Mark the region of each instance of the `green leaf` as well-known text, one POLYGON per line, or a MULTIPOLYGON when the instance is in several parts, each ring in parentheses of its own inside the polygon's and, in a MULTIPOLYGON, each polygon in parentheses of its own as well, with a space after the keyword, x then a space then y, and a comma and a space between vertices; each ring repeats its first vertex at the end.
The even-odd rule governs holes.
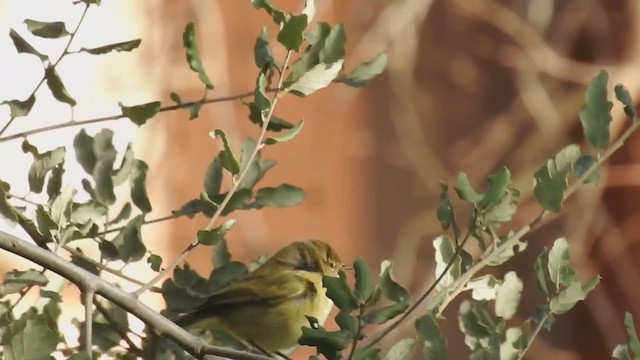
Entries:
POLYGON ((226 240, 224 238, 219 241, 214 250, 213 255, 213 264, 216 269, 225 266, 231 262, 231 255, 228 249, 226 240))
POLYGON ((500 344, 500 360, 517 360, 521 349, 517 346, 520 339, 524 336, 522 330, 518 327, 511 327, 505 331, 505 341, 500 344))
POLYGON ((14 118, 19 117, 27 116, 35 103, 35 96, 31 95, 29 98, 24 101, 16 100, 11 100, 0 102, 0 105, 8 105, 10 108, 10 116, 14 118))
POLYGON ((128 118, 135 124, 139 126, 145 124, 147 120, 155 116, 159 112, 161 105, 161 101, 156 101, 147 103, 133 106, 125 106, 120 102, 118 102, 119 107, 120 106, 123 116, 128 118))
POLYGON ((120 166, 114 173, 112 177, 114 186, 118 186, 122 184, 129 179, 132 171, 136 162, 135 155, 133 151, 131 143, 129 143, 125 152, 120 166))
POLYGON ((196 39, 195 26, 193 22, 190 22, 186 27, 183 36, 183 45, 185 48, 187 61, 191 70, 197 73, 199 78, 205 85, 207 89, 212 89, 214 88, 205 71, 201 61, 196 39))
POLYGON ((222 166, 222 161, 220 155, 217 155, 213 160, 207 169, 204 181, 204 189, 207 194, 211 197, 220 194, 221 186, 223 177, 222 166))
POLYGON ((354 263, 355 275, 355 294, 358 299, 363 302, 366 303, 371 296, 374 290, 374 287, 371 274, 371 271, 366 261, 359 257, 354 263))
POLYGON ((2 336, 3 354, 6 360, 18 360, 27 359, 31 360, 42 359, 48 359, 51 353, 55 352, 60 336, 58 330, 51 328, 49 323, 45 316, 35 314, 30 312, 24 314, 20 320, 11 323, 2 336))
POLYGON ((244 279, 248 275, 248 270, 246 266, 242 263, 234 261, 220 267, 216 267, 211 273, 209 277, 208 281, 211 291, 216 291, 225 287, 234 282, 244 279))
POLYGON ((162 258, 158 255, 154 254, 150 254, 148 258, 147 259, 147 263, 151 265, 150 266, 153 271, 159 272, 161 269, 162 262, 162 258))
POLYGON ((304 42, 303 33, 308 24, 308 20, 307 15, 303 14, 301 15, 293 15, 286 19, 279 32, 277 38, 278 42, 282 44, 287 50, 298 52, 300 45, 304 42))
POLYGON ((340 272, 340 277, 323 276, 323 286, 327 289, 326 294, 335 304, 339 309, 348 313, 354 310, 358 307, 358 303, 346 280, 344 273, 340 272))
POLYGON ((69 187, 64 187, 59 196, 52 202, 50 211, 51 219, 57 224, 59 228, 63 227, 71 219, 72 211, 73 199, 76 193, 76 189, 69 187))
POLYGON ((93 169, 92 176, 96 184, 95 189, 96 198, 101 202, 107 205, 112 205, 116 199, 114 191, 114 184, 112 175, 113 167, 117 153, 112 143, 113 132, 108 129, 102 129, 94 138, 93 148, 95 155, 97 161, 93 169))
POLYGON ((82 167, 87 174, 92 174, 96 164, 97 160, 94 150, 94 138, 87 134, 85 130, 81 129, 75 137, 73 142, 74 150, 76 155, 76 159, 82 167))
POLYGON ((573 170, 575 164, 580 155, 580 149, 577 145, 573 144, 567 146, 562 150, 553 158, 548 160, 546 165, 541 167, 534 175, 534 194, 537 200, 544 209, 553 212, 559 212, 564 198, 564 192, 567 187, 567 177, 573 170))
POLYGON ((267 26, 264 26, 259 36, 256 40, 254 47, 254 59, 256 64, 258 68, 262 69, 268 66, 273 66, 277 67, 277 65, 273 55, 271 47, 269 43, 267 26))
POLYGON ((285 20, 285 14, 280 10, 272 6, 269 0, 252 0, 252 4, 254 8, 259 9, 264 9, 273 19, 275 23, 279 24, 285 20))
POLYGON ((163 297, 166 303, 166 309, 175 313, 179 313, 189 311, 203 303, 206 298, 210 293, 210 288, 208 279, 201 277, 186 264, 183 268, 179 267, 175 267, 173 279, 168 279, 163 282, 162 287, 162 291, 163 297))
POLYGON ((549 304, 549 309, 552 314, 564 314, 574 307, 577 302, 585 299, 588 293, 596 287, 600 279, 598 275, 589 282, 583 285, 578 281, 573 282, 559 292, 558 295, 552 298, 549 304))
POLYGON ((188 103, 183 102, 179 95, 174 92, 171 92, 170 95, 171 100, 181 107, 180 108, 186 109, 190 112, 189 120, 197 119, 203 103, 201 101, 193 102, 186 102, 188 103))
POLYGON ((380 350, 379 348, 366 348, 362 348, 356 349, 353 353, 351 360, 376 360, 380 359, 380 358, 379 354, 380 350))
POLYGON ((299 134, 302 129, 304 125, 304 120, 302 120, 292 128, 282 134, 278 136, 269 137, 264 140, 265 145, 272 145, 283 142, 288 142, 299 134))
POLYGON ((32 286, 45 286, 48 282, 48 280, 41 272, 31 269, 23 271, 13 270, 4 274, 4 278, 2 283, 0 286, 0 295, 4 296, 17 293, 23 289, 32 286))
POLYGON ((472 298, 475 300, 482 301, 482 300, 486 301, 493 300, 497 297, 499 287, 500 289, 501 282, 491 275, 484 275, 473 279, 468 282, 466 288, 472 290, 472 298))
POLYGON ((405 300, 394 303, 394 304, 372 310, 366 313, 362 316, 362 320, 368 323, 373 324, 383 324, 392 319, 405 312, 410 305, 407 298, 405 300))
POLYGON ((337 353, 347 348, 350 343, 350 338, 347 332, 343 331, 329 332, 320 326, 317 328, 302 327, 302 335, 298 341, 298 344, 303 345, 316 347, 318 352, 324 355, 329 359, 334 359, 337 353))
POLYGON ((623 85, 619 84, 614 87, 615 96, 624 106, 624 111, 626 115, 633 119, 637 118, 637 112, 635 108, 635 104, 628 90, 623 86, 623 85))
POLYGON ((144 213, 148 213, 152 211, 152 207, 146 191, 146 178, 148 169, 148 165, 142 160, 135 160, 130 180, 131 192, 130 192, 133 203, 144 213))
MULTIPOLYGON (((261 152, 258 151, 257 155, 249 166, 248 170, 241 182, 238 189, 253 189, 258 182, 262 179, 268 170, 275 166, 276 162, 275 160, 267 160, 261 161, 261 152)), ((256 144, 252 139, 246 139, 242 144, 240 166, 244 170, 248 165, 249 157, 250 157, 255 148, 256 144)))
POLYGON ((138 48, 141 43, 142 39, 131 40, 102 46, 95 48, 81 48, 78 52, 85 52, 94 55, 100 55, 108 53, 114 51, 120 52, 124 51, 128 52, 138 48))
POLYGON ((437 210, 437 216, 442 228, 446 230, 454 223, 455 217, 453 206, 450 199, 448 195, 448 187, 445 183, 441 183, 440 202, 439 206, 437 210))
MULTIPOLYGON (((94 274, 94 275, 98 275, 100 274, 100 270, 96 265, 95 263, 88 261, 85 257, 74 254, 72 254, 71 257, 71 262, 76 265, 94 274)), ((75 251, 80 254, 84 254, 83 253, 80 248, 76 248, 75 251)))
POLYGON ((423 342, 423 355, 425 359, 436 360, 443 360, 447 359, 447 339, 446 337, 439 328, 436 320, 433 314, 427 314, 416 320, 415 327, 420 338, 423 342))
POLYGON ((409 292, 401 285, 394 280, 392 275, 393 265, 389 260, 386 260, 381 263, 380 286, 382 293, 385 298, 394 302, 401 302, 408 301, 410 297, 409 292))
POLYGON ((45 71, 45 77, 47 84, 53 95, 56 100, 66 103, 72 107, 77 104, 76 100, 69 94, 61 79, 53 66, 50 63, 45 71))
POLYGON ((369 81, 384 71, 387 64, 387 53, 380 53, 373 59, 363 63, 358 66, 348 75, 339 81, 351 87, 363 87, 367 85, 369 81))
MULTIPOLYGON (((581 155, 577 160, 575 164, 575 173, 578 178, 582 178, 585 173, 595 164, 597 163, 597 158, 591 155, 581 155)), ((588 177, 584 179, 584 183, 593 183, 598 181, 600 177, 599 171, 597 169, 595 172, 591 173, 588 177)))
POLYGON ((628 346, 626 345, 617 345, 614 349, 612 353, 612 358, 622 360, 635 360, 630 354, 630 350, 628 346))
POLYGON ((36 221, 39 233, 47 237, 51 238, 52 236, 51 230, 54 230, 58 228, 57 224, 53 220, 47 212, 42 205, 38 205, 36 209, 36 221))
POLYGON ((30 19, 25 19, 24 22, 26 24, 27 28, 33 35, 38 36, 44 38, 48 38, 52 39, 59 38, 70 35, 70 33, 66 30, 65 23, 57 21, 55 22, 43 22, 30 19))
POLYGON ((142 241, 141 234, 141 227, 144 222, 144 215, 138 215, 129 221, 125 227, 121 230, 111 243, 117 251, 117 257, 114 257, 103 254, 107 260, 121 260, 126 263, 138 261, 143 258, 146 253, 146 248, 142 241))
POLYGON ((343 24, 337 24, 332 28, 325 40, 324 44, 319 53, 319 59, 321 63, 331 64, 344 59, 345 55, 345 51, 346 35, 343 24))
POLYGON ((326 87, 337 77, 342 68, 343 61, 342 59, 330 64, 321 63, 314 66, 294 81, 285 85, 286 89, 296 95, 301 96, 307 96, 316 91, 326 87))
POLYGON ((198 230, 197 235, 198 243, 203 245, 210 246, 215 246, 223 239, 225 235, 236 223, 236 219, 229 219, 222 225, 213 229, 209 230, 198 230))
POLYGON ((346 331, 354 338, 358 336, 360 328, 358 318, 344 311, 339 311, 335 318, 336 322, 341 329, 346 331))
MULTIPOLYGON (((245 189, 241 189, 234 193, 224 209, 221 214, 225 216, 236 210, 241 210, 250 209, 249 202, 251 200, 252 194, 251 190, 245 189)), ((222 197, 226 196, 226 192, 225 194, 221 194, 221 198, 222 197)))
POLYGON ((511 183, 510 171, 504 166, 500 170, 488 177, 489 188, 483 195, 477 205, 480 209, 485 209, 500 202, 504 198, 511 183))
POLYGON ((557 288, 571 284, 576 278, 576 273, 572 266, 570 261, 569 244, 565 238, 560 238, 555 241, 553 246, 548 255, 548 269, 550 280, 555 284, 557 288))
POLYGON ((64 173, 64 169, 63 164, 59 164, 59 165, 55 167, 51 170, 51 174, 49 175, 49 179, 47 183, 47 194, 50 200, 52 200, 59 195, 62 187, 62 178, 64 173))
POLYGON ((512 241, 510 246, 506 247, 503 251, 498 253, 494 253, 488 263, 489 266, 495 266, 502 265, 518 253, 520 253, 526 249, 528 245, 528 242, 519 239, 513 243, 512 238, 514 236, 514 232, 510 232, 505 236, 500 236, 495 246, 498 247, 502 246, 506 241, 512 241))
POLYGON ((547 298, 549 297, 549 290, 547 286, 547 278, 548 280, 547 272, 549 260, 549 252, 545 249, 537 258, 534 264, 534 270, 536 277, 536 282, 539 289, 544 293, 547 298))
POLYGON ((495 321, 486 309, 486 302, 471 302, 467 300, 463 300, 458 315, 460 328, 465 335, 474 338, 486 338, 490 336, 496 327, 495 321))
POLYGON ((239 165, 237 161, 234 156, 228 141, 226 135, 223 130, 217 129, 209 134, 213 139, 219 136, 222 140, 224 148, 218 155, 221 159, 223 167, 229 171, 234 175, 238 174, 240 171, 239 165))
POLYGON ((36 56, 43 62, 48 61, 48 56, 44 55, 40 53, 32 46, 20 35, 13 29, 10 29, 9 35, 12 40, 15 47, 18 53, 24 53, 31 54, 36 56))
MULTIPOLYGON (((55 149, 41 154, 39 154, 36 149, 34 153, 33 151, 34 160, 29 170, 28 177, 30 189, 32 192, 41 193, 43 189, 46 176, 51 170, 64 163, 66 152, 64 147, 59 147, 55 149)), ((27 140, 24 140, 23 145, 23 151, 25 148, 25 144, 28 144, 27 140)))
POLYGON ((391 347, 383 359, 387 360, 403 360, 408 359, 411 354, 416 342, 415 338, 406 338, 399 341, 391 347))
POLYGON ((467 174, 463 172, 458 174, 457 181, 455 188, 457 194, 460 199, 471 202, 476 203, 482 199, 482 195, 478 194, 471 185, 467 174))
POLYGON ((277 187, 269 187, 260 189, 256 194, 255 201, 256 207, 261 208, 266 206, 279 207, 285 207, 294 206, 302 202, 306 195, 303 189, 287 184, 282 184, 277 187))
POLYGON ((453 283, 455 279, 461 275, 462 271, 461 267, 462 263, 459 256, 454 259, 455 249, 451 240, 446 235, 441 235, 432 242, 435 249, 435 259, 436 263, 435 270, 435 276, 437 280, 447 267, 448 263, 452 261, 454 262, 445 275, 436 286, 436 289, 442 289, 447 287, 453 283))
POLYGON ((585 103, 579 113, 579 117, 582 124, 585 135, 590 144, 598 149, 604 149, 608 144, 610 135, 609 126, 612 119, 610 112, 613 106, 612 102, 608 101, 607 90, 608 74, 602 70, 597 76, 593 78, 589 84, 585 93, 585 103))
POLYGON ((523 288, 523 282, 519 279, 514 271, 510 271, 504 276, 502 284, 498 289, 495 304, 495 312, 497 316, 507 320, 511 319, 515 314, 520 301, 521 295, 523 288))
POLYGON ((100 203, 92 200, 85 203, 78 204, 74 203, 71 204, 71 210, 70 221, 77 224, 85 224, 89 222, 94 223, 100 222, 107 215, 108 211, 107 207, 100 203))
POLYGON ((632 314, 628 312, 625 313, 624 323, 628 338, 628 344, 636 359, 640 354, 640 341, 638 340, 638 336, 635 327, 632 314))
POLYGON ((9 196, 8 194, 10 190, 10 185, 4 181, 0 180, 0 216, 4 217, 10 224, 14 224, 18 221, 16 210, 8 201, 9 196))

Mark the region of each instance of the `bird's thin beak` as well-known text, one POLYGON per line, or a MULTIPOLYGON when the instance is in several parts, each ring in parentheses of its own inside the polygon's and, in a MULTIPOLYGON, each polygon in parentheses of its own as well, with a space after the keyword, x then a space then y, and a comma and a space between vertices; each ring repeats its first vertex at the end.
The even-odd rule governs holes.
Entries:
POLYGON ((353 266, 352 265, 342 264, 341 269, 344 270, 353 270, 353 266))

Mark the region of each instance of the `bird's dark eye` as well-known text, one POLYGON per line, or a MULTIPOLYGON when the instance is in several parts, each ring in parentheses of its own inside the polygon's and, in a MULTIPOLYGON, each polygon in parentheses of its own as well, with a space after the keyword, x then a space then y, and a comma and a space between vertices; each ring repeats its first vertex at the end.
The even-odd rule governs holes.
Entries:
POLYGON ((333 269, 337 268, 336 267, 336 263, 332 261, 330 262, 329 263, 330 267, 333 269))

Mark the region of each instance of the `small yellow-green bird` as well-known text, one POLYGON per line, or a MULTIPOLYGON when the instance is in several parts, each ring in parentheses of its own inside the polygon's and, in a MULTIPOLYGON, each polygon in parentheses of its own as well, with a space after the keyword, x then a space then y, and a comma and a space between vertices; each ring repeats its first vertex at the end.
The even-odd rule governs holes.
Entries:
POLYGON ((308 316, 315 317, 321 325, 325 322, 334 304, 326 295, 326 290, 322 284, 323 276, 337 276, 340 270, 346 268, 333 248, 325 242, 318 240, 291 243, 281 249, 256 270, 252 272, 244 279, 228 286, 212 294, 205 303, 191 312, 178 316, 173 322, 186 329, 222 330, 242 341, 253 345, 264 351, 288 354, 294 350, 301 335, 303 326, 309 326, 308 316))

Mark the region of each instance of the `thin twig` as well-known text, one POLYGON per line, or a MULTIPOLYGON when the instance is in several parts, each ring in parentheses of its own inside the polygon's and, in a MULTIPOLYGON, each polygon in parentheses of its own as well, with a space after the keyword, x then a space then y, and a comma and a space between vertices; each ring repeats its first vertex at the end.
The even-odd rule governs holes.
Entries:
POLYGON ((454 253, 451 259, 447 264, 445 268, 442 272, 422 295, 396 320, 382 331, 374 336, 372 338, 365 346, 365 348, 370 348, 381 341, 386 336, 396 328, 416 310, 429 296, 433 292, 437 286, 447 274, 458 258, 466 243, 470 236, 470 232, 467 232, 465 238, 458 244, 454 253))
MULTIPOLYGON (((105 271, 131 283, 141 286, 145 284, 144 282, 128 276, 123 273, 119 270, 113 269, 107 266, 76 250, 65 244, 61 247, 74 256, 81 258, 86 261, 90 263, 100 270, 105 271)), ((161 293, 162 289, 157 287, 153 287, 149 290, 156 293, 161 293)))
MULTIPOLYGON (((147 225, 151 224, 165 221, 178 218, 187 215, 180 213, 174 213, 176 214, 168 215, 159 218, 148 220, 143 222, 141 225, 147 225)), ((99 232, 95 234, 95 237, 98 237, 123 230, 126 226, 122 226, 120 227, 114 228, 99 232)))
POLYGON ((537 335, 538 335, 544 326, 545 322, 548 320, 549 314, 545 314, 538 324, 533 333, 529 336, 527 345, 524 349, 520 351, 518 355, 517 360, 522 360, 528 351, 537 335))
MULTIPOLYGON (((22 132, 0 138, 0 143, 44 132, 71 127, 80 126, 121 119, 125 117, 122 113, 95 118, 75 121, 70 121, 60 124, 51 125, 22 132)), ((161 107, 158 112, 164 112, 187 108, 194 105, 202 105, 221 102, 239 100, 254 95, 254 92, 246 92, 240 94, 208 99, 204 99, 196 101, 188 102, 177 105, 170 105, 161 107)), ((275 89, 267 89, 267 91, 275 91, 275 89)))
MULTIPOLYGON (((68 53, 69 46, 70 46, 77 33, 79 28, 83 21, 86 15, 90 5, 87 3, 74 30, 70 34, 69 39, 61 55, 54 64, 51 65, 52 71, 68 53)), ((33 97, 45 81, 47 77, 47 70, 40 81, 36 86, 28 98, 33 97)), ((1 130, 0 128, 0 136, 4 133, 13 122, 17 118, 13 115, 1 130)), ((0 142, 3 142, 2 138, 0 138, 0 142)))
MULTIPOLYGON (((280 74, 278 86, 273 98, 267 115, 263 117, 263 122, 260 133, 256 142, 256 145, 249 157, 244 168, 237 177, 233 179, 232 186, 223 200, 219 205, 216 211, 203 230, 210 230, 222 213, 230 200, 237 190, 248 172, 260 149, 264 146, 263 141, 266 135, 267 129, 274 112, 276 106, 281 96, 287 91, 282 88, 284 79, 284 73, 291 57, 292 51, 288 51, 283 66, 283 73, 280 74)), ((138 297, 166 275, 170 271, 187 257, 190 251, 198 245, 197 239, 187 246, 183 252, 161 271, 148 283, 137 290, 133 294, 134 297, 138 297)))
POLYGON ((85 350, 89 359, 90 360, 92 359, 92 335, 93 313, 93 308, 92 306, 94 299, 95 292, 91 289, 83 289, 85 312, 85 350))
POLYGON ((107 321, 111 326, 129 346, 128 351, 135 353, 139 356, 143 356, 143 351, 129 338, 127 330, 122 329, 118 323, 111 315, 105 307, 99 302, 97 298, 94 298, 93 303, 98 311, 107 321))

